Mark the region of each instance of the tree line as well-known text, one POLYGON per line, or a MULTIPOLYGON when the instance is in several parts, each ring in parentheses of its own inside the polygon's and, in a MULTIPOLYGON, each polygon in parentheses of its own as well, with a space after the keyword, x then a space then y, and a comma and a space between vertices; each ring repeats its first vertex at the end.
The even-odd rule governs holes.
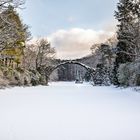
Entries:
MULTIPOLYGON (((46 69, 48 66, 48 70, 53 65, 61 62, 62 60, 55 59, 55 49, 51 46, 51 42, 45 39, 39 39, 35 42, 31 44, 25 43, 31 39, 31 34, 28 25, 24 24, 20 16, 17 11, 17 9, 22 8, 25 2, 24 0, 1 0, 0 3, 0 84, 3 83, 14 85, 29 85, 48 84, 48 77, 46 77, 46 69)), ((113 84, 119 86, 133 86, 140 85, 140 27, 140 0, 118 0, 117 8, 114 15, 118 22, 117 29, 118 27, 117 33, 114 37, 101 44, 94 44, 91 48, 91 55, 77 60, 89 65, 91 67, 96 67, 96 71, 93 78, 95 85, 108 85, 113 84)), ((77 69, 80 73, 84 73, 84 78, 89 80, 89 74, 85 72, 82 68, 75 66, 67 65, 60 68, 56 71, 57 79, 66 80, 73 80, 77 75, 77 69)))
POLYGON ((102 44, 94 44, 91 48, 91 49, 93 56, 97 56, 98 62, 99 64, 95 65, 97 66, 97 71, 95 75, 95 83, 100 84, 100 85, 104 84, 108 85, 108 83, 113 84, 119 86, 139 86, 140 84, 140 32, 140 1, 138 0, 120 0, 117 4, 117 10, 115 11, 115 15, 114 15, 118 22, 117 29, 116 37, 114 36, 110 41, 110 39, 106 42, 102 44))
POLYGON ((55 51, 47 40, 43 39, 40 39, 33 44, 29 45, 25 43, 31 39, 31 33, 30 33, 28 25, 24 24, 20 16, 17 11, 18 9, 22 9, 24 5, 25 1, 23 0, 1 0, 0 3, 0 85, 6 83, 4 84, 17 85, 23 85, 27 84, 28 85, 47 84, 47 80, 44 75, 42 76, 41 70, 47 64, 51 62, 51 61, 55 55, 55 51))

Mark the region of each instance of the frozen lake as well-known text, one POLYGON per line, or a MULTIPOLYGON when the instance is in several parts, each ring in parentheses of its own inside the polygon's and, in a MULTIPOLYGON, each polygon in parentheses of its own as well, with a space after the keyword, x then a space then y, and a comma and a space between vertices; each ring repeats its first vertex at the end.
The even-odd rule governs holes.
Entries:
POLYGON ((77 84, 69 82, 59 82, 57 83, 51 83, 49 87, 42 86, 22 88, 17 87, 12 89, 0 90, 0 140, 140 140, 140 93, 136 92, 131 89, 121 89, 113 87, 94 87, 88 84, 77 84))

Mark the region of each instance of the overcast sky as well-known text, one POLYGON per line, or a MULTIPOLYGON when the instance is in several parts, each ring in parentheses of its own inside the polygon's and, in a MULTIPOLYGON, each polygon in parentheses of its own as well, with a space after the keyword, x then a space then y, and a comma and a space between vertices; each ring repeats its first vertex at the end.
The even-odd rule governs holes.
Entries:
POLYGON ((112 36, 115 29, 116 22, 114 19, 114 11, 116 7, 118 0, 26 0, 25 7, 20 13, 24 22, 25 23, 30 26, 30 30, 32 34, 33 38, 43 37, 47 38, 51 41, 52 47, 55 47, 57 51, 57 57, 62 58, 77 58, 86 55, 90 53, 90 46, 95 43, 101 42, 112 36))

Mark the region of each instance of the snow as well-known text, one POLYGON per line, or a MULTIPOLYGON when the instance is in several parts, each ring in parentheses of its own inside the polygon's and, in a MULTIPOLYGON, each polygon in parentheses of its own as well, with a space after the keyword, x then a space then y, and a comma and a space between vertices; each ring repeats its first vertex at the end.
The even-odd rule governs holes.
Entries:
POLYGON ((52 83, 48 86, 26 87, 28 88, 18 87, 4 90, 0 90, 0 140, 140 140, 140 93, 136 92, 131 89, 123 89, 112 87, 104 87, 92 86, 88 83, 80 84, 75 84, 71 82, 59 82, 57 83, 52 83))

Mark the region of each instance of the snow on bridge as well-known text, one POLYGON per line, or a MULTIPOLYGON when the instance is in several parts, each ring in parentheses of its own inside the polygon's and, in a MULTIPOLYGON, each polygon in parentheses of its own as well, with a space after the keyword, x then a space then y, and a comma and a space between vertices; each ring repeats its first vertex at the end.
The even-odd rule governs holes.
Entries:
POLYGON ((62 62, 56 65, 52 66, 46 68, 46 73, 48 76, 49 77, 52 72, 58 68, 64 65, 69 64, 74 64, 79 65, 83 67, 84 67, 92 76, 95 71, 95 68, 90 67, 87 65, 77 61, 73 60, 68 60, 63 62, 62 62))

